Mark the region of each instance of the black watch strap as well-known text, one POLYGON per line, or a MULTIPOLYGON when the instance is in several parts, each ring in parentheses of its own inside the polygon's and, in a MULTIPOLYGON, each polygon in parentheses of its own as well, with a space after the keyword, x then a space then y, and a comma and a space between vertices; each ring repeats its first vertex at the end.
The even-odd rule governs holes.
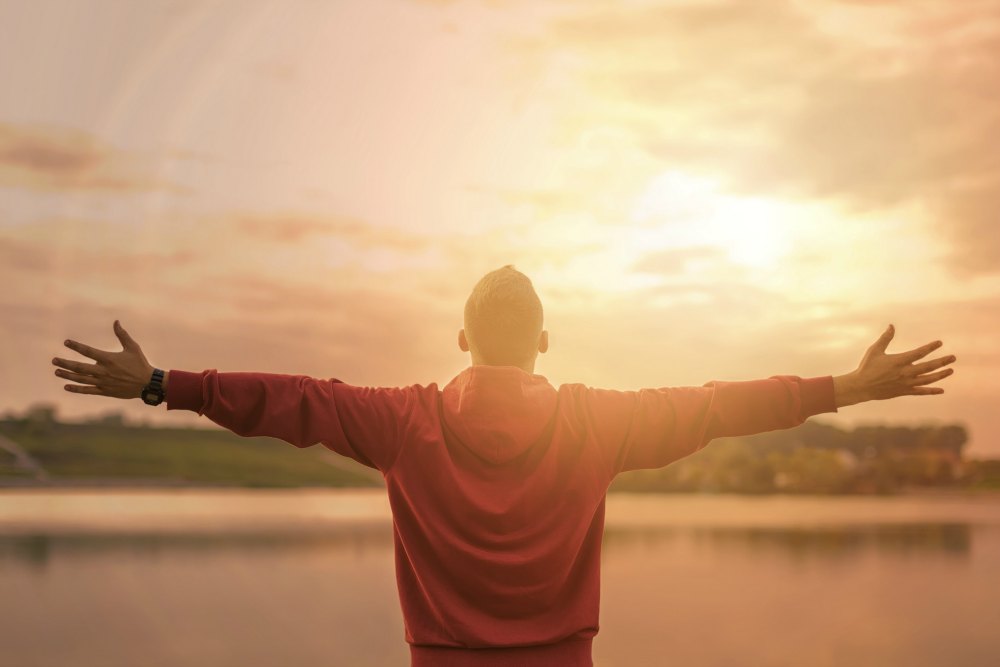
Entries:
POLYGON ((159 405, 165 399, 165 393, 163 387, 164 371, 160 369, 154 369, 149 383, 142 389, 141 397, 144 402, 149 405, 159 405))

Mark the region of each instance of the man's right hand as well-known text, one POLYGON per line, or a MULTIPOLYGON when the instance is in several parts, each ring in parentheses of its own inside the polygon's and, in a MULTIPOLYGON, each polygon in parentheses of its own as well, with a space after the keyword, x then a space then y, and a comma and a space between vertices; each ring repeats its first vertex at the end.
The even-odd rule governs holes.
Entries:
POLYGON ((917 363, 942 345, 942 341, 934 341, 909 351, 895 354, 888 354, 886 350, 895 333, 893 325, 889 325, 885 332, 870 346, 856 370, 848 374, 834 377, 835 400, 838 408, 871 400, 880 400, 909 395, 931 395, 944 393, 943 388, 927 386, 942 380, 953 373, 953 369, 945 368, 957 359, 954 355, 940 357, 933 360, 917 363))

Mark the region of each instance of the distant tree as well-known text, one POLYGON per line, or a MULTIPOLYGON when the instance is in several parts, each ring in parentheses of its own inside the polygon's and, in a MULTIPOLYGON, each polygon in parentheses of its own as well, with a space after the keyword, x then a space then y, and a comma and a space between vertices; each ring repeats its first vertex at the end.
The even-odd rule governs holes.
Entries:
POLYGON ((802 447, 787 453, 773 452, 767 457, 775 476, 775 485, 779 490, 803 493, 835 493, 847 490, 853 477, 853 466, 849 464, 835 450, 812 447, 802 447))
POLYGON ((128 425, 124 413, 118 411, 114 411, 95 416, 87 420, 87 423, 104 426, 121 427, 128 425))
POLYGON ((962 450, 968 439, 967 430, 961 425, 906 427, 872 425, 846 430, 820 422, 807 422, 797 428, 741 438, 720 439, 702 450, 663 469, 629 473, 616 479, 611 489, 639 491, 684 491, 762 493, 777 491, 800 493, 887 493, 904 486, 954 484, 963 477, 962 450))
POLYGON ((43 425, 47 425, 57 423, 57 415, 58 409, 56 405, 51 403, 35 403, 28 407, 24 414, 23 419, 30 423, 43 425))
POLYGON ((974 460, 969 462, 968 469, 968 481, 974 488, 985 489, 995 489, 1000 490, 1000 460, 974 460))

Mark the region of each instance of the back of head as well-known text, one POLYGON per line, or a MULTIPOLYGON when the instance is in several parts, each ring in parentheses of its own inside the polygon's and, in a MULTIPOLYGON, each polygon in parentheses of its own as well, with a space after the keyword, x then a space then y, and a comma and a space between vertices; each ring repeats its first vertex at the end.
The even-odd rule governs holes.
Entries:
POLYGON ((538 351, 539 338, 543 324, 542 304, 529 278, 511 265, 506 265, 483 276, 474 287, 465 305, 464 324, 469 344, 484 364, 493 365, 519 365, 534 358, 538 351))

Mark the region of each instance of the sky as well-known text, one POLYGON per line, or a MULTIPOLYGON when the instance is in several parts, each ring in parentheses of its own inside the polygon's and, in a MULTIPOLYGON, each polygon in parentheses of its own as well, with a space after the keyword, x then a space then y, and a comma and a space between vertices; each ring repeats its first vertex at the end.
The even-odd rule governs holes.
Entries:
POLYGON ((621 390, 787 375, 808 376, 848 373, 889 322, 898 329, 890 353, 940 338, 958 361, 941 397, 910 397, 850 407, 823 419, 836 425, 962 423, 971 430, 970 455, 1000 456, 1000 216, 1000 2, 993 0, 840 1, 404 0, 324 1, 0 0, 0 337, 0 413, 50 401, 71 419, 116 410, 158 423, 189 424, 198 417, 111 399, 67 394, 49 362, 67 336, 106 349, 119 349, 110 325, 118 317, 158 367, 302 373, 368 386, 445 383, 470 363, 457 344, 464 302, 479 276, 508 263, 530 276, 544 304, 551 346, 535 367, 553 383, 578 382, 621 390))

